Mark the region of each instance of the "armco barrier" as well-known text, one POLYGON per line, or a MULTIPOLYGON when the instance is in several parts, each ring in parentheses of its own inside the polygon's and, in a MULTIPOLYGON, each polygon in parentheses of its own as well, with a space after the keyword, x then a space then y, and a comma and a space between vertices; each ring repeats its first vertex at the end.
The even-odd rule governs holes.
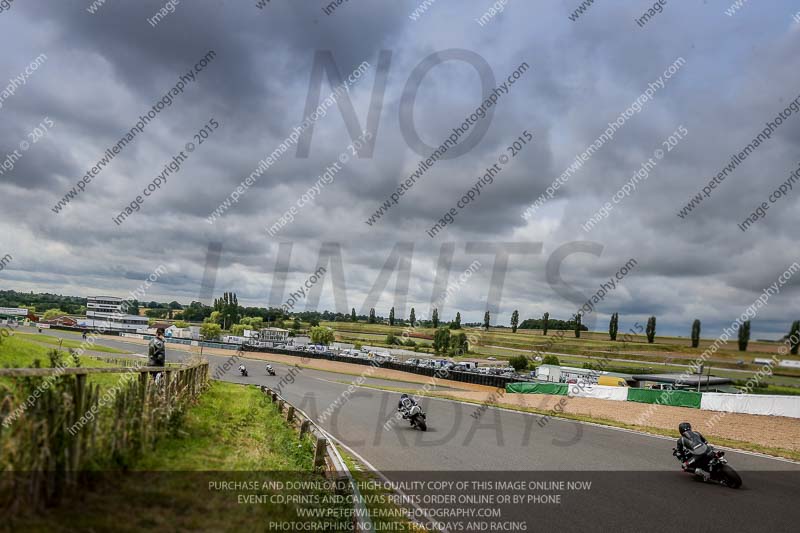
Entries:
POLYGON ((676 390, 670 391, 632 388, 628 388, 627 401, 654 404, 695 408, 699 409, 701 405, 701 393, 689 391, 680 391, 676 390))
POLYGON ((800 418, 800 396, 757 395, 745 394, 703 393, 700 409, 706 410, 763 415, 782 416, 796 418, 800 418))
POLYGON ((360 533, 367 533, 375 531, 357 484, 352 475, 349 468, 332 442, 329 434, 320 427, 303 411, 289 404, 280 394, 265 386, 260 386, 261 391, 277 406, 279 412, 282 416, 286 406, 286 421, 289 426, 299 430, 300 438, 309 432, 315 440, 313 465, 315 469, 323 469, 327 477, 336 480, 348 479, 350 485, 350 489, 353 493, 353 503, 358 512, 354 513, 355 521, 355 532, 360 533))
POLYGON ((553 383, 517 383, 510 383, 506 385, 506 392, 513 393, 541 394, 560 395, 567 395, 569 390, 569 384, 553 383))

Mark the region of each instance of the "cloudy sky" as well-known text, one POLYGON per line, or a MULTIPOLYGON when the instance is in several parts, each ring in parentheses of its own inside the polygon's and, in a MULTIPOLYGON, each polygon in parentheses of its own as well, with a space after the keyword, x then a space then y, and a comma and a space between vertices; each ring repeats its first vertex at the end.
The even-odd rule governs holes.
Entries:
MULTIPOLYGON (((459 309, 465 321, 479 321, 489 304, 497 322, 506 324, 514 308, 526 319, 546 312, 565 319, 632 257, 637 264, 591 314, 603 330, 611 312, 620 312, 622 330, 654 313, 661 333, 688 335, 692 319, 701 318, 706 337, 729 324, 799 257, 797 191, 770 205, 767 215, 743 233, 737 226, 800 165, 800 112, 792 115, 683 219, 676 214, 800 93, 800 25, 793 18, 798 2, 750 3, 729 17, 730 1, 672 2, 642 28, 635 22, 652 2, 597 2, 573 22, 569 17, 579 1, 537 2, 509 0, 501 13, 477 22, 494 2, 437 0, 414 21, 410 16, 420 2, 348 0, 326 15, 323 1, 272 0, 261 10, 255 1, 183 0, 154 27, 149 22, 165 2, 111 0, 89 13, 90 0, 59 2, 18 0, 0 13, 0 165, 0 255, 14 257, 0 273, 0 287, 86 296, 97 293, 125 296, 162 263, 168 270, 149 291, 147 300, 198 300, 210 243, 222 243, 214 292, 235 291, 244 305, 282 304, 316 268, 323 243, 340 243, 345 295, 335 302, 330 273, 318 284, 320 309, 361 310, 377 282, 375 309, 384 316, 395 302, 394 252, 409 273, 405 307, 428 313, 441 258, 453 247, 449 281, 459 285, 440 312, 448 320, 459 309), (208 218, 303 119, 316 60, 322 70, 322 99, 334 89, 327 73, 336 69, 345 78, 365 61, 370 67, 342 98, 315 122, 306 158, 292 145, 213 224, 208 218), (464 155, 439 161, 374 224, 365 223, 417 167, 422 153, 400 126, 409 123, 427 145, 439 145, 523 62, 530 66, 473 128, 486 131, 464 155), (342 113, 350 101, 362 129, 373 113, 374 150, 370 157, 349 157, 333 180, 273 236, 266 231, 346 152, 352 141, 342 113), (521 215, 678 57, 683 64, 528 220, 521 215), (211 50, 214 58, 62 210, 53 211, 59 200, 211 50), (525 132, 533 136, 474 200, 432 239, 427 232, 525 132), (666 150, 649 175, 589 233, 581 227, 660 147, 666 150), (185 162, 119 226, 113 221, 191 141, 196 144, 185 162), (276 264, 288 265, 287 281, 273 284, 276 264), (459 274, 477 258, 481 267, 461 284, 459 274), (435 65, 418 81, 411 74, 424 62, 435 65), (413 106, 400 106, 404 92, 417 92, 413 106), (505 270, 499 301, 488 302, 492 284, 497 291, 505 270), (494 250, 510 250, 505 269, 494 250), (202 145, 195 136, 205 127, 202 145)), ((799 317, 798 277, 787 282, 752 321, 754 337, 775 337, 799 317)))

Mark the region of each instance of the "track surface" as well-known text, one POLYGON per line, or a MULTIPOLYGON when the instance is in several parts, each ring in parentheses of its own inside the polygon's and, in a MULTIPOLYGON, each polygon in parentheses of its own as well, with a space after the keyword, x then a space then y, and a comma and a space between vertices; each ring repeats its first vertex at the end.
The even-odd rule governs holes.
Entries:
MULTIPOLYGON (((340 402, 340 406, 320 421, 320 425, 342 444, 392 480, 411 479, 509 479, 517 475, 521 479, 577 479, 594 481, 591 491, 566 494, 560 505, 517 505, 513 511, 537 526, 589 530, 676 530, 684 528, 737 531, 751 530, 794 531, 800 516, 800 464, 741 452, 726 452, 730 464, 743 475, 744 487, 736 491, 712 484, 697 483, 681 471, 671 452, 674 440, 600 426, 552 418, 543 428, 537 424, 541 416, 489 408, 474 418, 478 406, 431 398, 421 401, 428 415, 429 431, 423 434, 402 421, 387 431, 383 424, 393 416, 400 394, 358 387, 349 397, 343 394, 356 377, 295 367, 293 381, 280 386, 282 396, 316 420, 331 405, 340 402)), ((272 362, 278 376, 266 376, 264 361, 244 360, 251 375, 241 378, 236 369, 238 362, 221 378, 227 381, 278 388, 281 380, 293 368, 272 362)), ((97 343, 131 351, 143 351, 143 346, 104 338, 97 343)), ((168 345, 168 360, 179 361, 187 354, 168 345)), ((218 356, 208 356, 212 373, 229 358, 218 356)), ((81 338, 65 331, 42 331, 50 335, 81 338)), ((398 388, 415 388, 411 383, 397 383, 398 388)), ((507 511, 502 519, 512 519, 507 511)))

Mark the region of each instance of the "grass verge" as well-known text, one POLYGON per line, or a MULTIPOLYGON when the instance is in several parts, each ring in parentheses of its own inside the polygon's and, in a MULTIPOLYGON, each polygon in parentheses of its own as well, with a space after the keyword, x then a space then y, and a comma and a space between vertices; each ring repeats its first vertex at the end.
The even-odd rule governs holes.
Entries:
MULTIPOLYGON (((17 332, 15 335, 21 335, 37 342, 57 346, 61 345, 64 348, 79 348, 84 344, 80 341, 64 338, 58 338, 51 336, 41 334, 17 332)), ((121 354, 130 353, 125 351, 114 348, 96 344, 88 345, 88 350, 99 352, 121 354)))
MULTIPOLYGON (((217 531, 271 530, 269 523, 296 520, 296 504, 246 501, 248 497, 275 494, 263 488, 263 483, 276 480, 318 482, 324 478, 311 471, 313 461, 312 442, 308 439, 300 440, 294 430, 288 427, 275 406, 256 388, 216 381, 187 412, 183 421, 173 434, 163 439, 127 472, 106 473, 91 490, 78 492, 60 507, 37 516, 24 516, 9 524, 12 528, 25 531, 108 530, 124 531, 163 530, 179 531, 188 530, 217 531), (249 483, 225 488, 222 483, 249 483)), ((312 489, 302 494, 324 494, 312 489)))

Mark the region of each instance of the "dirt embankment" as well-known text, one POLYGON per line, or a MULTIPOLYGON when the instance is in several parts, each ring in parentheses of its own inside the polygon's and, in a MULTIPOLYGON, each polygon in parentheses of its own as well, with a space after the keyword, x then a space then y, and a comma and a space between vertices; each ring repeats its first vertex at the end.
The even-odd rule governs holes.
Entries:
MULTIPOLYGON (((765 447, 800 451, 800 420, 793 418, 707 411, 696 409, 630 402, 621 402, 597 399, 535 394, 504 394, 492 403, 511 408, 526 408, 552 412, 563 398, 567 398, 562 405, 564 413, 614 421, 642 429, 657 428, 664 430, 676 430, 680 422, 687 421, 709 438, 714 437, 756 444, 765 447)), ((490 394, 477 392, 456 391, 446 393, 447 397, 479 402, 485 402, 490 394)))

